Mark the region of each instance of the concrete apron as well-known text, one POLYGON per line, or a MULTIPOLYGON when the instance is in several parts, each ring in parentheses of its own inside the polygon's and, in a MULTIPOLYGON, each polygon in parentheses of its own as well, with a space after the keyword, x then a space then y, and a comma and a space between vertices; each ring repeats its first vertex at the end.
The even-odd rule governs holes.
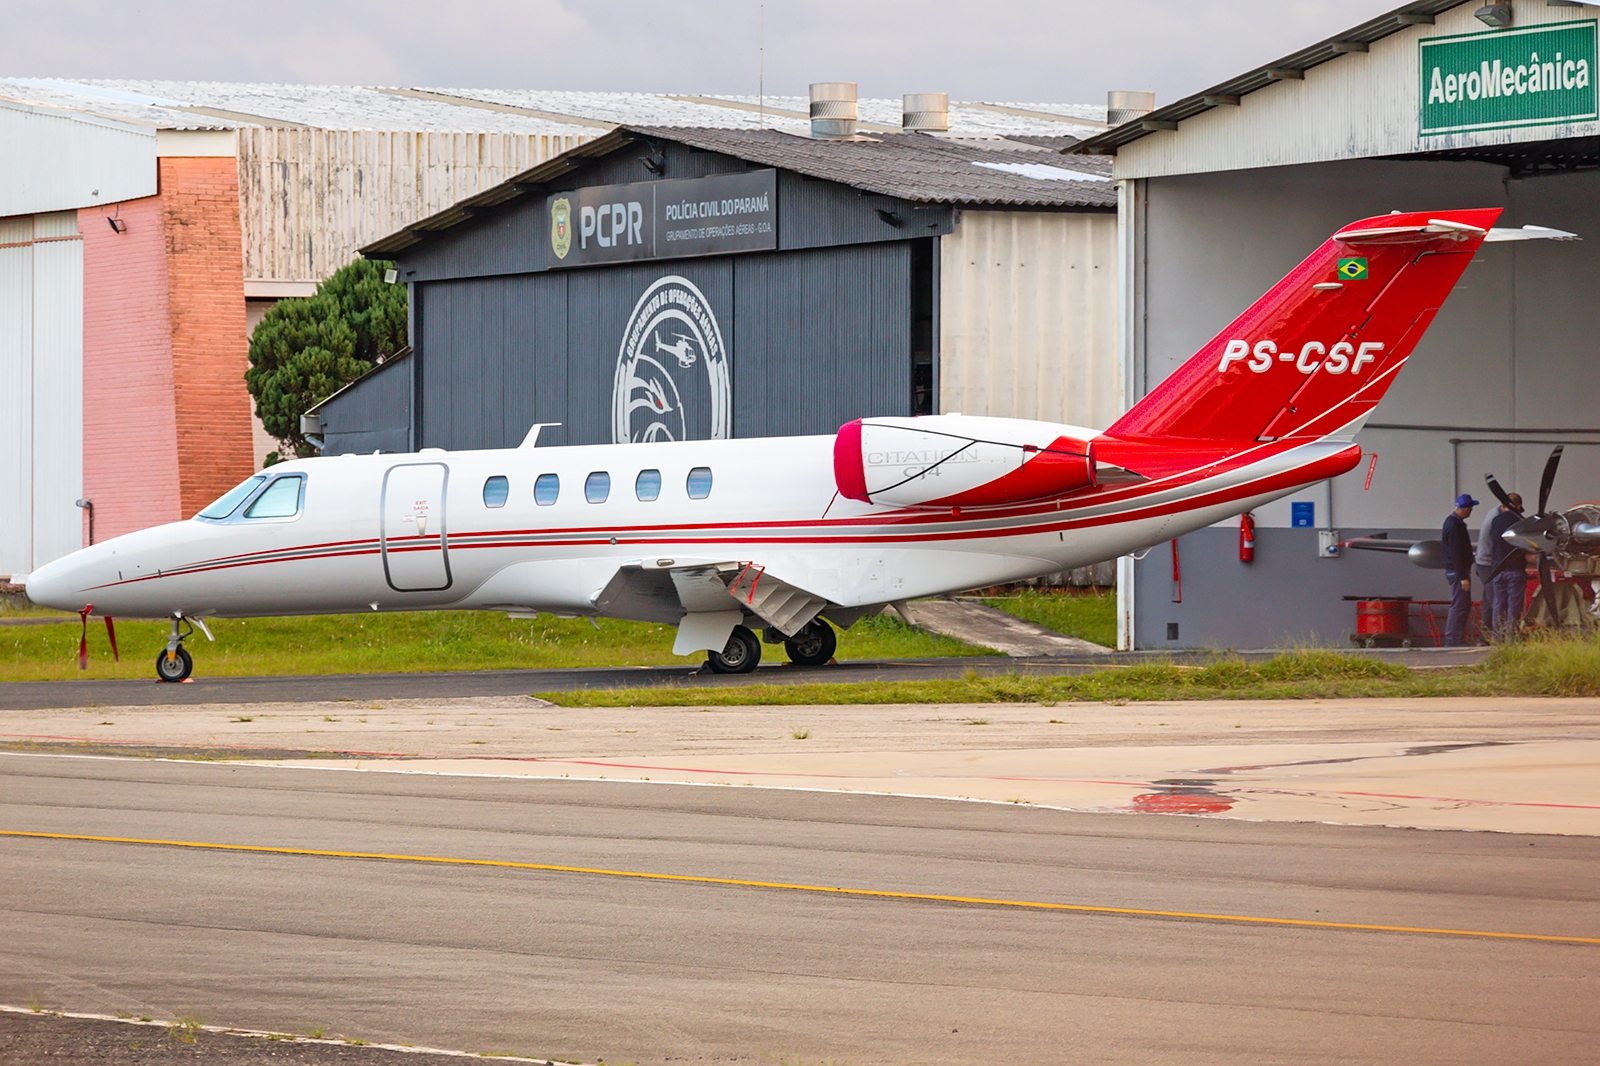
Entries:
POLYGON ((1118 705, 1074 704, 565 708, 519 697, 454 700, 17 711, 0 716, 0 741, 10 748, 174 753, 191 751, 263 765, 352 771, 476 775, 844 791, 1026 804, 1072 810, 1600 836, 1600 700, 1474 700, 1228 701, 1118 705), (251 756, 326 752, 317 758, 251 756))
POLYGON ((390 772, 552 778, 824 790, 1014 803, 1078 811, 1192 815, 1272 821, 1304 821, 1398 827, 1587 835, 1600 834, 1600 740, 1571 740, 1457 748, 1431 745, 1346 744, 1003 750, 976 749, 960 753, 844 753, 704 757, 694 760, 521 759, 277 760, 266 765, 390 772))

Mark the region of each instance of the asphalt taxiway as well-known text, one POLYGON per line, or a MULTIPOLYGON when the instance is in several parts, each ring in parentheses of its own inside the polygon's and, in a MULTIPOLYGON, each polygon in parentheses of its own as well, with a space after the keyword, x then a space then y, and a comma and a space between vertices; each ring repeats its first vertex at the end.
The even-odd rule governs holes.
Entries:
POLYGON ((4 753, 0 778, 0 1001, 114 1013, 185 1015, 229 1025, 588 1061, 1109 1062, 1573 1062, 1592 1057, 1600 1030, 1593 1008, 1600 976, 1600 852, 1594 838, 1069 813, 1011 805, 753 788, 393 774, 4 753))

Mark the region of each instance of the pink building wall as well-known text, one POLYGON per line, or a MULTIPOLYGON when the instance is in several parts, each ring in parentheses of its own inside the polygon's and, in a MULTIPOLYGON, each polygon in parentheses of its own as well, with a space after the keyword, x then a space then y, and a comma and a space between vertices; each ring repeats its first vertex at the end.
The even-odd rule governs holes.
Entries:
POLYGON ((84 393, 84 494, 95 504, 95 538, 99 540, 180 518, 179 465, 169 318, 164 214, 159 196, 79 211, 84 257, 83 389, 84 393), (114 216, 127 228, 116 233, 107 222, 114 216))
POLYGON ((253 472, 250 399, 243 381, 248 349, 243 286, 236 161, 230 157, 160 158, 157 196, 79 211, 79 227, 84 239, 84 492, 95 504, 95 540, 189 517, 253 472), (107 223, 113 216, 126 227, 120 233, 107 223))

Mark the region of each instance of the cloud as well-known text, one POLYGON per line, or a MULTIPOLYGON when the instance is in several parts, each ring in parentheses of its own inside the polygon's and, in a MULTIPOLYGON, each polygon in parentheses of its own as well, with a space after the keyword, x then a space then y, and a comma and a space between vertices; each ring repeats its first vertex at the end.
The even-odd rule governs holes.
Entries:
POLYGON ((764 64, 759 55, 763 10, 759 0, 384 0, 277 0, 271 4, 185 0, 25 0, 12 4, 0 45, 0 74, 15 76, 478 86, 627 91, 754 93, 762 65, 768 94, 802 94, 811 80, 856 80, 864 95, 892 96, 915 91, 947 91, 956 99, 1101 102, 1109 89, 1154 89, 1165 102, 1276 58, 1389 8, 1389 3, 1328 4, 1317 0, 1237 0, 1227 5, 1174 0, 1074 3, 1057 0, 941 0, 877 2, 830 0, 765 3, 764 64))

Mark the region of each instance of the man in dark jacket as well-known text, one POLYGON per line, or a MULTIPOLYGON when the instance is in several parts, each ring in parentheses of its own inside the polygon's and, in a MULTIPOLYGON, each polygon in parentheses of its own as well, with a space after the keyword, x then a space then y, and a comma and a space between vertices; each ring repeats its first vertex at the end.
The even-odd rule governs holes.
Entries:
POLYGON ((1504 541, 1504 534, 1518 521, 1522 519, 1523 500, 1518 493, 1507 493, 1510 507, 1502 506, 1479 536, 1489 538, 1494 566, 1498 565, 1508 555, 1516 553, 1524 565, 1514 565, 1497 576, 1484 591, 1484 601, 1493 601, 1493 639, 1508 640, 1514 637, 1525 604, 1527 580, 1525 554, 1520 549, 1504 541))
POLYGON ((1471 611, 1471 577, 1475 554, 1466 522, 1479 502, 1467 494, 1460 494, 1455 501, 1455 508, 1445 520, 1441 531, 1442 553, 1445 572, 1451 595, 1445 630, 1445 646, 1464 646, 1466 623, 1471 611))

